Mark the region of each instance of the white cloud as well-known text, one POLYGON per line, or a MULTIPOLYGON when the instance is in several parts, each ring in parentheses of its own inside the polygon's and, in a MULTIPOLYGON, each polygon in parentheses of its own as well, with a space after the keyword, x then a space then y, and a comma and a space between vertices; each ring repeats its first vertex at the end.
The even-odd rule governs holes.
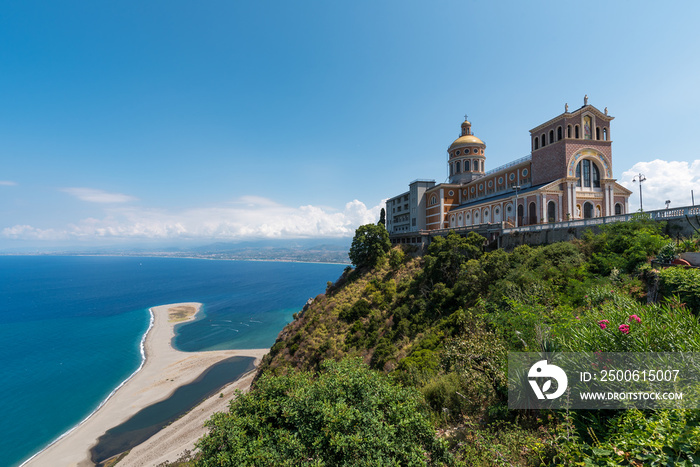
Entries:
POLYGON ((16 186, 18 185, 16 182, 12 181, 5 180, 5 181, 0 180, 0 186, 16 186))
POLYGON ((63 240, 69 238, 68 232, 63 231, 59 231, 52 229, 41 229, 26 225, 14 225, 16 226, 4 228, 0 233, 1 236, 9 239, 34 240, 63 240))
POLYGON ((0 236, 15 239, 80 239, 85 240, 111 238, 134 239, 223 239, 325 237, 351 237, 359 225, 377 222, 382 204, 370 208, 356 199, 347 203, 342 211, 331 208, 308 205, 297 207, 285 206, 266 198, 246 196, 222 206, 192 209, 180 212, 173 212, 129 206, 108 208, 104 218, 88 218, 68 225, 62 229, 39 229, 26 225, 19 225, 2 229, 0 236))
POLYGON ((138 199, 131 196, 119 193, 110 193, 97 189, 77 187, 63 188, 61 191, 65 192, 81 200, 94 203, 126 203, 138 199))
POLYGON ((649 162, 638 162, 631 168, 623 173, 618 182, 634 192, 630 197, 630 211, 635 211, 639 209, 639 182, 632 182, 634 177, 641 173, 647 178, 642 184, 642 197, 644 209, 648 211, 665 208, 665 200, 671 200, 670 207, 691 205, 691 190, 693 190, 696 203, 700 203, 700 159, 691 162, 683 161, 666 161, 657 159, 649 162))

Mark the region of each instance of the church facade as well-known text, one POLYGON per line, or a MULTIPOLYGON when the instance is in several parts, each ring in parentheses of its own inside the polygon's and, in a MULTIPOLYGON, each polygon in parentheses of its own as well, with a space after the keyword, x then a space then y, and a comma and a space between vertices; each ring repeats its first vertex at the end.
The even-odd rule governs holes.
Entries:
POLYGON ((612 142, 610 125, 613 117, 589 104, 586 96, 583 107, 571 112, 565 106, 565 112, 530 130, 531 154, 492 170, 486 171, 486 144, 473 134, 470 122, 465 119, 461 126, 461 134, 447 149, 449 174, 447 182, 438 184, 431 180, 417 180, 410 183, 408 191, 387 200, 386 207, 387 228, 390 234, 398 234, 494 224, 504 227, 512 227, 625 214, 629 211, 629 197, 632 192, 617 183, 612 174, 612 142))

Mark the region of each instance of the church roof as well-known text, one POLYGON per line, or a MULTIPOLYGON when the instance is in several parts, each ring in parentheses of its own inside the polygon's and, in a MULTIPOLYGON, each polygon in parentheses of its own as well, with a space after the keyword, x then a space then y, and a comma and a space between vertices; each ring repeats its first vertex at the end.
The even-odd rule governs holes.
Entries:
MULTIPOLYGON (((493 196, 481 198, 459 205, 456 209, 460 209, 464 208, 478 205, 483 203, 496 201, 509 198, 514 197, 516 191, 506 191, 493 196)), ((545 186, 550 184, 551 182, 545 183, 523 189, 518 191, 518 197, 525 194, 535 191, 545 186)))
POLYGON ((450 146, 448 150, 451 150, 460 147, 477 144, 484 145, 483 141, 477 137, 473 135, 464 135, 455 140, 450 146))

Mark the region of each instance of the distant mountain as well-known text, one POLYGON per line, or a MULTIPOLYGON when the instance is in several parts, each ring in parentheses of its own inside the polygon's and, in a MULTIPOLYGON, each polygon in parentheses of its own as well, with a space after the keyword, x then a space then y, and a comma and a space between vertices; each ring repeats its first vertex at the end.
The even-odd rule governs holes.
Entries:
POLYGON ((307 239, 251 240, 236 242, 217 242, 204 245, 134 245, 79 247, 59 249, 50 249, 15 251, 4 251, 5 254, 55 255, 106 255, 176 257, 189 257, 213 259, 246 260, 287 261, 312 262, 349 263, 348 253, 351 243, 351 238, 311 238, 307 239))

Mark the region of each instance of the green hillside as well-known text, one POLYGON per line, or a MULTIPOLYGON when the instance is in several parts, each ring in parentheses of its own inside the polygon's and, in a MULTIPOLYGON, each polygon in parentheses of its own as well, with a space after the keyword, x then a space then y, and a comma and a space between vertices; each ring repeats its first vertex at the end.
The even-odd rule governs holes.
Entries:
POLYGON ((681 250, 697 250, 697 240, 673 241, 663 234, 663 225, 642 220, 605 226, 599 235, 588 234, 582 240, 539 247, 520 246, 512 252, 484 250, 484 238, 472 233, 466 238, 453 234, 433 241, 424 257, 396 248, 371 260, 372 264, 350 269, 306 306, 282 332, 262 365, 252 392, 233 401, 230 412, 210 420, 211 434, 199 443, 203 453, 200 465, 700 465, 700 411, 681 410, 633 411, 516 411, 507 409, 507 351, 700 351, 700 270, 675 268, 656 270, 649 263, 650 258, 671 259, 681 250), (630 324, 632 314, 640 319, 630 324))

